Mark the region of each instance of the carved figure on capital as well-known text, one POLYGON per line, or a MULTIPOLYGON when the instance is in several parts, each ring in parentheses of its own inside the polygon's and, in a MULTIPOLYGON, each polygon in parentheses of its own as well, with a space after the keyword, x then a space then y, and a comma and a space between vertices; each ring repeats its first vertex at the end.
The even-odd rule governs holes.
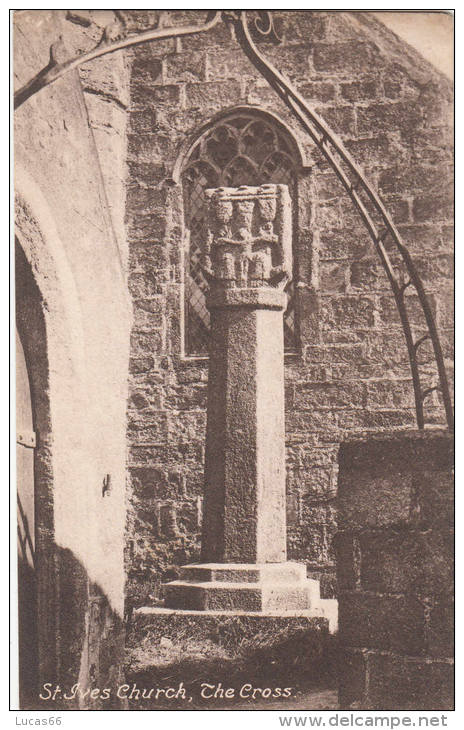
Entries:
POLYGON ((224 288, 273 287, 283 288, 291 276, 292 265, 291 248, 291 204, 287 186, 270 184, 258 187, 242 186, 238 188, 219 188, 206 190, 209 205, 208 228, 203 255, 203 266, 212 286, 224 288))

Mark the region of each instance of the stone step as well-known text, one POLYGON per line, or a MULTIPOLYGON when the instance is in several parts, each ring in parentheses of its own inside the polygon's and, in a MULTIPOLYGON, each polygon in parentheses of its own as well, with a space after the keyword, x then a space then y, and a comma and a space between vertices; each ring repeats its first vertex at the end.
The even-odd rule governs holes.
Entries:
POLYGON ((319 588, 319 581, 311 579, 291 583, 285 582, 244 583, 219 581, 212 582, 208 581, 204 582, 172 581, 164 586, 166 607, 173 609, 214 611, 223 610, 235 610, 255 612, 308 610, 319 603, 320 599, 319 588))
POLYGON ((180 579, 189 582, 219 582, 242 583, 294 583, 306 580, 306 570, 305 565, 292 562, 279 563, 252 564, 232 563, 228 564, 216 563, 191 564, 180 567, 180 579))

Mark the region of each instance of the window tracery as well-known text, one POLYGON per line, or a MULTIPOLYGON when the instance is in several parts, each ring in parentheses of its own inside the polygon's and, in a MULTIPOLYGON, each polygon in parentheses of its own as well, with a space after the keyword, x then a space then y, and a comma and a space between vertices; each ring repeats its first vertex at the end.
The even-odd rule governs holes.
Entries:
MULTIPOLYGON (((297 183, 295 155, 287 135, 275 126, 270 119, 258 116, 252 112, 243 112, 217 122, 197 143, 190 154, 182 176, 186 223, 189 239, 185 276, 185 349, 187 355, 208 355, 209 313, 206 307, 205 295, 209 285, 201 268, 201 247, 206 228, 207 201, 205 192, 207 188, 250 186, 271 183, 288 185, 294 208, 297 203, 297 183)), ((287 286, 288 304, 284 317, 284 343, 287 351, 295 351, 297 347, 297 323, 293 282, 287 286)), ((293 256, 295 262, 295 250, 293 256)))

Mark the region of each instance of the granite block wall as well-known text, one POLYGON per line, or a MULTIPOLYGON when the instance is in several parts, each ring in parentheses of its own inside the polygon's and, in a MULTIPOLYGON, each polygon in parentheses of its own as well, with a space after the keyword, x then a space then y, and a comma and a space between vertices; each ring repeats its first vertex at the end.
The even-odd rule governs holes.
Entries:
MULTIPOLYGON (((390 287, 367 233, 332 170, 303 133, 280 100, 240 50, 230 25, 222 23, 206 34, 144 44, 127 51, 129 75, 126 227, 128 237, 129 285, 136 317, 132 333, 128 437, 129 441, 129 509, 126 552, 129 600, 138 605, 157 600, 159 583, 174 577, 177 564, 198 560, 201 533, 207 360, 186 357, 183 346, 183 295, 186 236, 181 183, 177 174, 184 152, 214 116, 238 106, 277 114, 300 145, 305 161, 298 173, 298 220, 295 243, 300 341, 298 351, 286 359, 286 420, 288 557, 307 563, 309 576, 320 577, 323 596, 335 594, 333 537, 336 528, 337 454, 339 445, 348 434, 414 427, 415 417, 412 386, 403 334, 390 287)), ((452 366, 452 183, 451 82, 368 13, 275 11, 284 33, 280 46, 260 42, 261 51, 285 74, 342 140, 381 195, 420 270, 435 313, 448 367, 452 366)), ((152 11, 124 11, 128 29, 140 30, 157 21, 152 11)), ((166 25, 204 22, 204 11, 169 11, 164 19, 166 25)), ((425 401, 428 422, 439 426, 444 421, 438 394, 434 391, 425 401)), ((425 387, 435 383, 431 349, 425 344, 419 352, 425 387)), ((414 294, 406 297, 417 337, 426 332, 414 294)))
POLYGON ((414 432, 349 441, 341 445, 339 457, 338 508, 339 531, 336 536, 338 584, 340 661, 339 670, 339 699, 341 708, 388 710, 453 710, 454 660, 454 557, 453 440, 449 433, 438 431, 414 432))

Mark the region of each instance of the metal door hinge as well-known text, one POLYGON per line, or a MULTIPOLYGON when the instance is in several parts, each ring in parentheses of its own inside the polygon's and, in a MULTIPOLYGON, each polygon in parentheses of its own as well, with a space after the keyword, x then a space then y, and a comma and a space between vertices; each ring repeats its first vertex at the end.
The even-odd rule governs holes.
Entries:
POLYGON ((34 431, 22 430, 17 434, 16 443, 21 445, 27 448, 36 448, 36 434, 34 431))

